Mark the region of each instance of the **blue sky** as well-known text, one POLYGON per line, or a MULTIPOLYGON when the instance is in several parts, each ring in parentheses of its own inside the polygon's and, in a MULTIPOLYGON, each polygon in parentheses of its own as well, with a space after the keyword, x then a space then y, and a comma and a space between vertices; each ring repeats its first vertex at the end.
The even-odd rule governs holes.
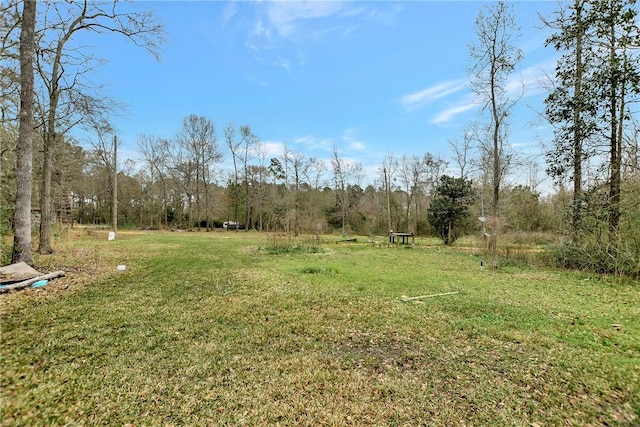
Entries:
MULTIPOLYGON (((217 124, 220 143, 224 150, 223 128, 226 123, 248 124, 276 157, 286 144, 290 149, 321 159, 330 159, 334 144, 343 158, 358 161, 371 176, 390 152, 396 156, 431 153, 450 161, 451 151, 447 141, 461 138, 469 121, 480 119, 479 107, 468 85, 469 45, 477 40, 472 27, 480 9, 490 3, 470 1, 374 2, 263 1, 253 2, 195 1, 136 2, 135 6, 152 10, 166 27, 167 39, 158 62, 141 49, 114 36, 102 41, 97 54, 108 60, 95 77, 108 85, 106 93, 129 106, 125 117, 113 119, 122 147, 121 158, 139 159, 135 153, 139 134, 172 137, 187 114, 205 115, 217 124)), ((553 72, 557 53, 543 45, 549 31, 543 28, 537 14, 548 16, 558 7, 556 1, 512 1, 522 35, 519 44, 525 56, 509 85, 524 89, 524 94, 512 116, 510 142, 516 150, 531 155, 541 154, 541 144, 552 136, 548 126, 538 120, 545 94, 541 86, 542 77, 553 72)), ((539 178, 544 178, 544 166, 540 165, 539 178)))

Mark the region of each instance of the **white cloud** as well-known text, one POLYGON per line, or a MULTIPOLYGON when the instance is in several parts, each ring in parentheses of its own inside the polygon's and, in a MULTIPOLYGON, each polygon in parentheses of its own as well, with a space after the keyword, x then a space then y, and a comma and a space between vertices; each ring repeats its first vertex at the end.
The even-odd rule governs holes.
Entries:
POLYGON ((506 88, 511 97, 514 98, 521 96, 525 97, 532 96, 547 92, 545 85, 546 76, 553 75, 557 61, 557 57, 552 59, 532 65, 522 70, 508 82, 506 88))
POLYGON ((226 3, 222 13, 222 26, 225 26, 235 18, 238 11, 237 4, 234 0, 230 2, 226 3))
POLYGON ((366 22, 381 23, 376 17, 380 15, 389 15, 393 17, 403 9, 385 7, 378 5, 373 6, 351 1, 302 1, 269 1, 256 3, 256 19, 250 41, 247 45, 273 48, 283 41, 298 43, 302 41, 319 40, 330 34, 336 34, 343 37, 349 35, 366 22), (377 13, 381 9, 386 9, 377 13))
MULTIPOLYGON (((256 36, 265 38, 269 39, 271 36, 271 31, 263 24, 263 20, 260 18, 258 18, 254 26, 254 33, 256 36)), ((255 47, 252 43, 253 48, 255 49, 255 47)))
MULTIPOLYGON (((514 100, 523 97, 535 96, 546 92, 544 81, 545 76, 553 72, 556 63, 554 59, 538 63, 528 67, 513 75, 505 85, 505 89, 509 97, 514 100)), ((444 82, 419 92, 405 96, 401 100, 408 110, 419 108, 433 101, 458 91, 466 87, 460 80, 444 82)), ((440 112, 430 122, 437 125, 443 125, 453 120, 459 115, 474 109, 480 108, 482 102, 471 94, 467 94, 463 99, 440 112)))
POLYGON ((294 144, 298 144, 303 145, 306 149, 311 150, 318 150, 329 151, 332 149, 333 143, 330 139, 324 139, 311 135, 305 135, 307 136, 299 137, 293 140, 294 144))
POLYGON ((399 100, 400 104, 408 111, 414 111, 421 108, 434 101, 459 91, 466 87, 466 80, 462 79, 458 79, 442 82, 434 86, 403 96, 399 100))
POLYGON ((258 86, 261 87, 268 87, 269 83, 263 79, 253 73, 247 73, 246 76, 247 80, 253 84, 258 86))
POLYGON ((367 147, 366 148, 366 144, 359 140, 357 136, 357 130, 350 128, 343 130, 342 136, 342 140, 346 142, 349 150, 356 151, 365 151, 367 147))
POLYGON ((287 38, 292 37, 303 27, 305 21, 333 16, 338 14, 345 9, 344 3, 336 2, 278 1, 276 2, 267 2, 268 7, 267 14, 269 22, 280 35, 287 38))
POLYGON ((262 141, 265 151, 268 157, 269 156, 274 157, 281 156, 284 151, 284 148, 285 144, 279 141, 262 141))
POLYGON ((346 35, 359 25, 359 18, 367 13, 367 8, 352 2, 330 1, 268 1, 257 3, 256 14, 256 21, 254 25, 252 38, 258 39, 247 44, 254 46, 259 45, 266 47, 273 47, 275 43, 284 40, 299 42, 304 39, 319 39, 332 32, 338 32, 346 35))
POLYGON ((358 151, 364 151, 366 150, 366 146, 363 142, 359 141, 352 141, 349 143, 349 147, 351 150, 358 151))
MULTIPOLYGON (((255 12, 254 21, 245 45, 257 54, 259 60, 282 68, 288 71, 295 66, 304 66, 307 60, 305 46, 328 39, 332 42, 347 38, 364 25, 388 25, 403 8, 396 6, 391 7, 383 4, 366 4, 358 2, 333 0, 329 1, 296 0, 294 1, 259 1, 251 3, 255 12), (265 53, 269 54, 275 51, 284 52, 274 61, 265 60, 258 54, 265 53), (290 47, 295 46, 295 55, 291 54, 290 47), (386 16, 384 20, 379 17, 386 16)), ((234 8, 229 8, 224 11, 224 20, 230 20, 236 12, 234 8)))
POLYGON ((466 103, 456 105, 448 108, 443 111, 431 120, 432 123, 440 125, 444 124, 451 121, 458 115, 478 107, 479 105, 478 103, 471 101, 466 103))
POLYGON ((291 66, 291 61, 285 58, 278 56, 275 60, 275 64, 285 69, 286 70, 290 70, 291 66))

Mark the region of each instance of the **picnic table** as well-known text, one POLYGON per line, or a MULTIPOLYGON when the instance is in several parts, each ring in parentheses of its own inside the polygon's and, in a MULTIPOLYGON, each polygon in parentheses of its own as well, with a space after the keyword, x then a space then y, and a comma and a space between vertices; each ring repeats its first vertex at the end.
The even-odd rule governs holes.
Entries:
POLYGON ((390 231, 389 235, 389 239, 390 243, 396 243, 396 239, 400 239, 402 244, 408 244, 409 242, 409 238, 411 238, 411 243, 415 245, 415 238, 414 233, 396 232, 390 231))

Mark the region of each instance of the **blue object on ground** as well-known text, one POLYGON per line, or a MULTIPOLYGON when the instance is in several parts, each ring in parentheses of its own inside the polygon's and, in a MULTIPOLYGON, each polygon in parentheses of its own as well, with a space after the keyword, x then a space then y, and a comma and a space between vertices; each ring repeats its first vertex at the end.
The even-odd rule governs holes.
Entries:
POLYGON ((45 286, 48 282, 48 280, 41 280, 34 283, 29 287, 33 288, 37 288, 45 286))

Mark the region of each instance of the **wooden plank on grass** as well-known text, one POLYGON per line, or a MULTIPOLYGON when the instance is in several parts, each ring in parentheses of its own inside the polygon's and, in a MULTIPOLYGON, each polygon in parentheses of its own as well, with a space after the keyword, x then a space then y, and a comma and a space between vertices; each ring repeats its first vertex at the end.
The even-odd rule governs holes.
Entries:
POLYGON ((457 292, 450 292, 434 294, 429 295, 415 296, 416 297, 401 296, 400 299, 405 302, 408 301, 423 299, 428 298, 458 294, 459 292, 455 291, 457 292))

